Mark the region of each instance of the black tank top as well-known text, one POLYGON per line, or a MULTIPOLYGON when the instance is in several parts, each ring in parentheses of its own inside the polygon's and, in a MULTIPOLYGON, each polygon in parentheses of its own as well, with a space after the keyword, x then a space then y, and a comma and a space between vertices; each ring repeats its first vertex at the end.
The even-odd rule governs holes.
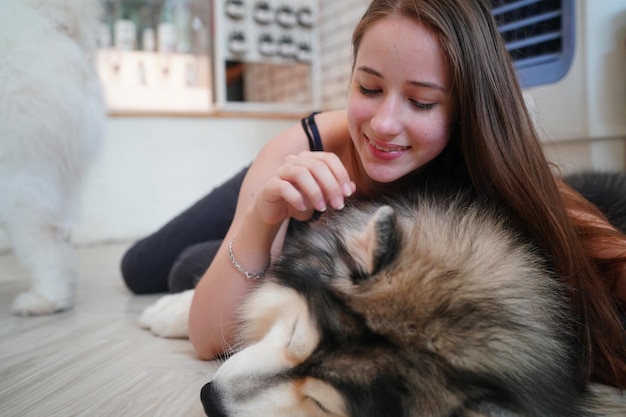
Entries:
MULTIPOLYGON (((309 147, 311 151, 323 151, 323 146, 319 132, 314 117, 314 116, 320 112, 313 112, 308 116, 300 120, 304 131, 307 137, 309 143, 309 147)), ((295 219, 291 219, 290 224, 288 229, 288 233, 290 233, 294 227, 294 223, 298 223, 295 219)), ((311 219, 313 221, 317 219, 322 213, 315 211, 311 219)))
POLYGON ((304 131, 307 137, 309 143, 309 147, 311 151, 323 151, 323 146, 319 132, 314 117, 314 116, 320 112, 313 112, 308 116, 300 120, 304 131))

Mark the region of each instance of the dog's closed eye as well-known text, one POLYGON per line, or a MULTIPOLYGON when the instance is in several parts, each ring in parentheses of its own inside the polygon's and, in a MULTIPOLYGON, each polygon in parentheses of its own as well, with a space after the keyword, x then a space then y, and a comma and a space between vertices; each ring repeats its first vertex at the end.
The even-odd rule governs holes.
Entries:
POLYGON ((312 397, 307 397, 312 403, 324 413, 328 415, 335 415, 331 411, 324 406, 321 402, 316 399, 312 397))
POLYGON ((319 335, 308 315, 308 309, 303 309, 293 322, 292 327, 292 333, 286 348, 287 354, 288 356, 298 362, 302 361, 311 354, 319 342, 319 335))
POLYGON ((312 378, 307 378, 302 385, 302 393, 307 400, 325 415, 339 417, 346 416, 345 405, 343 398, 332 386, 320 380, 312 378))

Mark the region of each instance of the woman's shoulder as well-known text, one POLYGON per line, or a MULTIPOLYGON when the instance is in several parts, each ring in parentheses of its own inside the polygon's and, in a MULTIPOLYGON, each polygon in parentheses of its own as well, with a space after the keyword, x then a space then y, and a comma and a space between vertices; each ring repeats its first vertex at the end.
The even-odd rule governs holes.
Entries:
MULTIPOLYGON (((262 170, 268 170, 272 172, 290 155, 296 155, 301 152, 310 150, 309 140, 302 123, 299 120, 286 130, 282 132, 267 142, 262 149, 255 160, 253 166, 258 167, 262 167, 262 170)), ((346 150, 351 144, 345 110, 336 110, 318 113, 314 115, 314 120, 322 144, 321 150, 334 153, 340 156, 346 154, 346 150)))
POLYGON ((305 118, 273 138, 266 144, 260 155, 270 154, 281 159, 288 155, 293 155, 308 150, 322 150, 327 152, 340 153, 350 142, 350 134, 348 128, 348 123, 345 110, 334 110, 317 113, 311 116, 305 116, 305 118), (322 146, 311 146, 310 143, 313 139, 314 135, 318 136, 322 146))
POLYGON ((333 152, 337 152, 337 150, 342 149, 350 142, 350 138, 347 120, 346 109, 342 109, 340 110, 325 111, 314 115, 315 122, 319 131, 324 151, 333 152))

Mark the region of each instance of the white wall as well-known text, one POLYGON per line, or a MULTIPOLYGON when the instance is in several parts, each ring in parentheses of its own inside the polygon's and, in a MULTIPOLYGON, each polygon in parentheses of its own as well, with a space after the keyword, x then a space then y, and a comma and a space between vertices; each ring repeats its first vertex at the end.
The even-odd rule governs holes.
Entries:
MULTIPOLYGON (((289 119, 223 118, 183 118, 115 117, 108 120, 106 140, 100 156, 86 181, 81 218, 73 234, 73 241, 80 245, 90 244, 105 241, 133 240, 154 231, 168 220, 236 172, 251 161, 266 141, 295 122, 289 119)), ((6 236, 0 234, 0 250, 8 247, 6 236)))
POLYGON ((292 124, 293 120, 254 119, 249 118, 115 118, 109 120, 106 145, 103 154, 87 182, 82 220, 74 235, 76 242, 88 242, 106 239, 131 239, 145 235, 250 163, 266 141, 292 124))

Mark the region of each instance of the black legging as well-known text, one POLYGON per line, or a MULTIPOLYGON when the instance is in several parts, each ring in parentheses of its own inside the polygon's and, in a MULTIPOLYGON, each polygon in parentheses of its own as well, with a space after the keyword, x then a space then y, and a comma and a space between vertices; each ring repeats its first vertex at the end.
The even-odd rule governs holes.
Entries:
POLYGON ((173 219, 155 233, 135 243, 125 254, 121 262, 121 270, 124 281, 132 293, 141 294, 164 292, 178 292, 193 288, 211 263, 233 219, 240 187, 248 168, 245 168, 232 178, 212 191, 207 195, 173 219))

